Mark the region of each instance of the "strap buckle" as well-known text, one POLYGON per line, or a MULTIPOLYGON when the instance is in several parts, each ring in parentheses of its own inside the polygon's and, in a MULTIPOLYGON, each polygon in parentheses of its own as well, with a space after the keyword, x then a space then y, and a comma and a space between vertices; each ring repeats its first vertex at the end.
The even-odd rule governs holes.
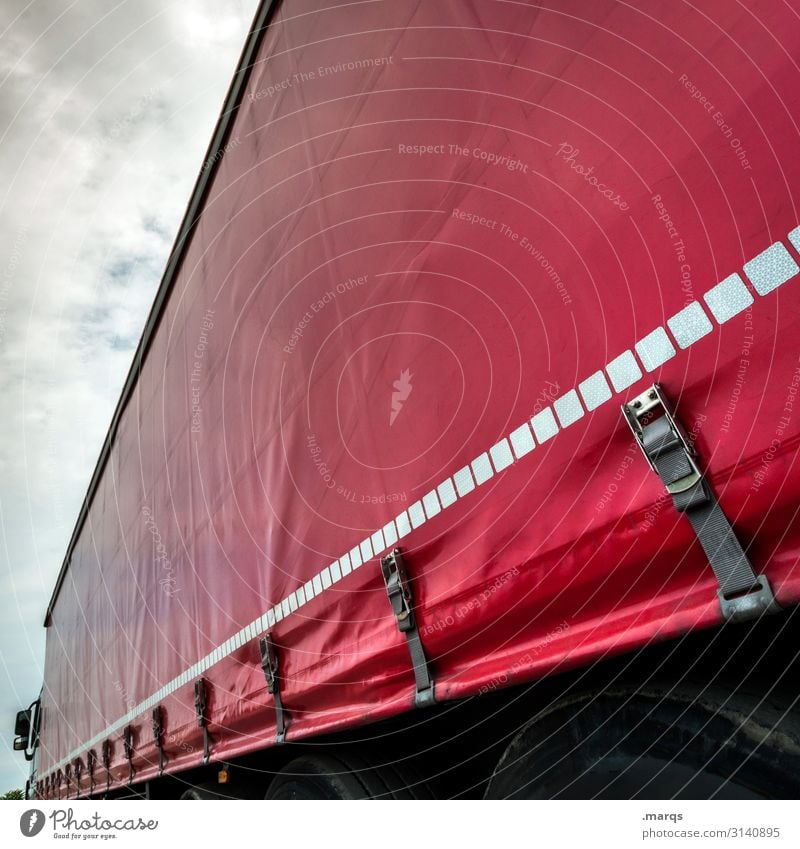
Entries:
POLYGON ((766 576, 762 574, 758 576, 752 590, 743 594, 741 593, 726 597, 723 590, 719 589, 717 593, 724 619, 734 622, 746 621, 764 615, 778 612, 780 607, 775 600, 770 584, 766 576))
POLYGON ((277 655, 275 651, 271 636, 268 634, 261 638, 260 643, 261 666, 264 673, 267 685, 267 689, 270 694, 274 695, 276 691, 279 666, 277 655))
POLYGON ((208 707, 208 696, 205 678, 201 677, 194 682, 194 701, 197 726, 202 729, 203 735, 203 764, 205 765, 209 762, 210 756, 210 738, 208 726, 207 705, 208 707))
POLYGON ((259 640, 259 646, 262 668, 266 681, 268 693, 272 695, 274 704, 276 719, 276 743, 280 744, 285 742, 288 723, 280 692, 279 659, 271 634, 267 633, 259 640))
POLYGON ((123 729, 123 746, 125 757, 128 762, 129 769, 128 784, 132 784, 136 771, 133 765, 134 743, 134 731, 133 726, 129 725, 123 729))
POLYGON ((661 446, 661 450, 680 444, 686 456, 686 460, 690 469, 689 473, 674 482, 665 483, 667 492, 674 495, 688 491, 698 484, 702 478, 702 474, 695 461, 695 451, 675 417, 659 385, 655 383, 651 388, 622 406, 622 412, 648 463, 653 471, 659 474, 653 458, 644 445, 644 426, 661 417, 665 419, 669 429, 668 440, 661 446))
POLYGON ((415 625, 411 602, 411 595, 404 561, 399 549, 396 549, 381 559, 381 569, 386 589, 400 632, 407 632, 413 630, 415 625))
POLYGON ((435 703, 434 682, 431 675, 426 654, 417 627, 413 609, 413 601, 404 560, 399 547, 380 559, 381 569, 387 594, 396 620, 398 630, 405 635, 414 672, 416 690, 413 703, 418 707, 424 707, 435 703))
POLYGON ((658 384, 622 406, 622 411, 650 466, 657 474, 671 496, 676 510, 686 516, 693 528, 719 584, 718 599, 723 617, 730 621, 744 621, 779 609, 765 575, 756 576, 746 552, 694 459, 694 449, 676 420, 658 384))
POLYGON ((152 716, 152 729, 154 741, 159 754, 159 770, 158 775, 161 776, 164 770, 165 760, 163 740, 164 732, 164 727, 162 707, 158 705, 152 709, 151 718, 152 716))

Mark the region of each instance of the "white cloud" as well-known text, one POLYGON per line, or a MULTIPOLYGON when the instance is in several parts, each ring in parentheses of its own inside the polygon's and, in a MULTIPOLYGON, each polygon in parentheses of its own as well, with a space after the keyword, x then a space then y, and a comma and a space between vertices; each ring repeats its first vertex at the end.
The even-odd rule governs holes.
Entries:
POLYGON ((35 698, 41 683, 44 632, 41 623, 49 595, 134 350, 256 6, 255 0, 183 0, 168 5, 150 0, 115 5, 89 0, 67 5, 4 0, 0 14, 0 198, 0 562, 0 595, 6 604, 0 630, 0 791, 23 784, 28 766, 10 750, 13 712, 35 698))

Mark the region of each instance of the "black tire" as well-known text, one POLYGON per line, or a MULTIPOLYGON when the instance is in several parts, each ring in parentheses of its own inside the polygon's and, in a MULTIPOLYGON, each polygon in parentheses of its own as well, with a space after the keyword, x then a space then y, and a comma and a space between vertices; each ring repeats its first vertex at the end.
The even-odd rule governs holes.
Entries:
POLYGON ((526 725, 512 741, 499 761, 486 792, 486 798, 561 799, 694 799, 797 798, 800 793, 800 725, 796 714, 783 707, 760 703, 760 697, 734 693, 717 688, 685 687, 672 689, 665 686, 643 690, 587 694, 556 705, 526 725))
POLYGON ((389 766, 374 767, 360 757, 348 754, 347 756, 311 755, 298 758, 289 763, 275 777, 268 788, 265 798, 275 800, 300 799, 395 799, 430 798, 430 794, 423 782, 407 777, 402 769, 389 766))

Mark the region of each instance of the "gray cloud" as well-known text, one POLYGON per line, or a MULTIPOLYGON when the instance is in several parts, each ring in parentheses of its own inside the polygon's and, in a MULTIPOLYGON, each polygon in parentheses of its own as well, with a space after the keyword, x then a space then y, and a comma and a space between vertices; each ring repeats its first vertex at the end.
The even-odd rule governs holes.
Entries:
POLYGON ((35 699, 41 684, 44 644, 43 613, 126 372, 255 9, 256 0, 183 0, 169 4, 145 0, 118 3, 83 0, 69 4, 5 0, 0 11, 0 231, 0 594, 5 606, 0 628, 0 792, 23 785, 28 767, 10 747, 14 711, 35 699))

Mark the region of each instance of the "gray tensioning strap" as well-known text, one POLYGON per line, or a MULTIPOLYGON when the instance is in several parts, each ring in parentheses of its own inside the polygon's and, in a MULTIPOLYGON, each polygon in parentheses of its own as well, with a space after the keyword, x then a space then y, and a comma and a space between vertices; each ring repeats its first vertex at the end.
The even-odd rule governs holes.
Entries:
POLYGON ((766 575, 757 575, 708 483, 695 462, 693 450, 683 436, 660 387, 656 384, 621 408, 648 461, 662 480, 672 498, 675 508, 689 520, 715 574, 719 587, 717 594, 723 616, 731 621, 743 621, 779 610, 766 575))
POLYGON ((416 691, 415 704, 419 707, 431 704, 435 701, 434 686, 426 656, 415 619, 411 594, 403 558, 399 549, 394 549, 391 553, 381 559, 381 567, 387 593, 399 630, 405 634, 414 671, 416 691))
MULTIPOLYGON (((757 584, 758 579, 741 545, 704 477, 700 477, 689 489, 671 494, 677 510, 685 514, 691 523, 716 576, 723 594, 727 596, 750 590, 757 584)), ((667 487, 691 476, 694 470, 681 440, 668 419, 663 416, 642 428, 642 443, 644 450, 667 487)))

